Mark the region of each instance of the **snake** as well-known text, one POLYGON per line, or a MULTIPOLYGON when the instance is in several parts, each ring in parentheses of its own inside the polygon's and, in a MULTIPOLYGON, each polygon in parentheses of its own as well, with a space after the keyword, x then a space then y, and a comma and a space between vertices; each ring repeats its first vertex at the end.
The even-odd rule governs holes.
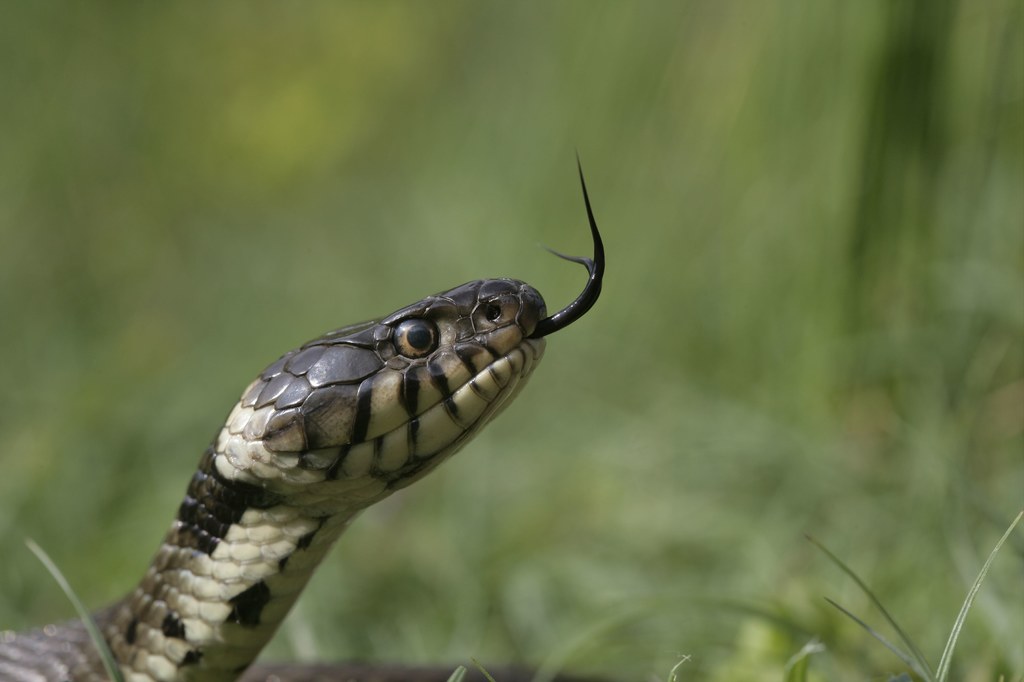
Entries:
MULTIPOLYGON (((585 288, 568 306, 549 316, 541 293, 525 282, 504 278, 476 280, 424 298, 380 318, 330 331, 286 353, 263 370, 243 393, 199 461, 168 531, 136 587, 119 601, 90 615, 125 682, 224 682, 240 678, 274 634, 326 553, 361 511, 427 475, 465 445, 518 396, 544 354, 546 338, 582 317, 599 298, 604 272, 604 248, 578 161, 579 176, 593 243, 594 258, 555 255, 584 265, 589 272, 585 288)), ((0 631, 0 679, 15 682, 99 682, 108 680, 99 643, 92 640, 81 618, 23 632, 0 631)))

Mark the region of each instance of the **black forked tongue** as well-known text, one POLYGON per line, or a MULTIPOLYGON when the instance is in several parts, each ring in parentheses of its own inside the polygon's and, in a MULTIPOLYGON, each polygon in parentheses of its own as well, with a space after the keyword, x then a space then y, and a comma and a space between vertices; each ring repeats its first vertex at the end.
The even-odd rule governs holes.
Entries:
POLYGON ((588 282, 582 292, 567 306, 558 312, 539 321, 530 338, 540 338, 562 329, 571 324, 584 315, 596 302, 601 292, 605 263, 603 243, 592 210, 578 156, 577 161, 582 190, 594 246, 594 258, 570 256, 548 249, 553 254, 563 259, 581 264, 586 268, 589 274, 588 282))

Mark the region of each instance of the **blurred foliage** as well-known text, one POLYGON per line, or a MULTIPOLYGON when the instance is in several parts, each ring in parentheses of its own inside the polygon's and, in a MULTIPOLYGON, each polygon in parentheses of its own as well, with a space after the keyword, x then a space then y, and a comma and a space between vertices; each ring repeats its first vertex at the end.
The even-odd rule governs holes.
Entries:
MULTIPOLYGON (((535 247, 586 253, 589 247, 572 154, 579 150, 610 257, 604 298, 587 318, 552 341, 528 395, 441 472, 365 514, 332 554, 267 655, 277 658, 429 661, 518 660, 650 680, 678 667, 679 680, 775 680, 814 637, 826 647, 806 660, 808 679, 879 679, 902 672, 899 661, 825 603, 824 595, 869 615, 866 597, 802 537, 812 533, 855 569, 935 662, 974 574, 1024 500, 1024 46, 1019 1, 602 2, 59 3, 4 3, 0 42, 0 357, 8 388, 0 396, 5 447, 0 450, 0 625, 17 628, 71 615, 63 596, 21 544, 30 535, 49 551, 87 603, 98 606, 127 590, 144 568, 210 435, 253 375, 282 352, 330 328, 376 315, 471 278, 514 275, 535 284, 555 307, 575 296, 582 274, 535 247)), ((995 562, 963 631, 952 678, 977 681, 1024 675, 1023 540, 1018 532, 995 562)))

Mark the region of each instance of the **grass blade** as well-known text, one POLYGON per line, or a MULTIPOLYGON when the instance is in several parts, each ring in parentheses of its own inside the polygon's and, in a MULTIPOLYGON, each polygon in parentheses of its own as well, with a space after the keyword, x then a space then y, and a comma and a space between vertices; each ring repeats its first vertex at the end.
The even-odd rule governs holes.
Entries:
POLYGON ((931 673, 923 671, 911 655, 905 652, 894 644, 890 642, 882 635, 873 629, 863 621, 852 613, 834 601, 826 597, 826 601, 859 625, 869 634, 892 652, 920 676, 926 680, 932 680, 931 673))
POLYGON ((473 663, 477 668, 484 676, 488 682, 495 682, 494 678, 490 674, 475 658, 471 659, 473 663))
POLYGON ((40 561, 61 588, 75 609, 89 636, 99 653, 105 668, 111 680, 115 682, 124 682, 121 672, 106 641, 100 632, 94 620, 75 593, 62 573, 45 551, 30 538, 25 541, 28 548, 40 561))
POLYGON ((679 671, 683 664, 690 661, 690 655, 682 655, 677 663, 670 670, 668 678, 668 682, 679 682, 679 671))
MULTIPOLYGON (((908 649, 916 664, 911 666, 918 674, 928 681, 934 679, 931 668, 924 656, 907 634, 903 630, 885 608, 880 601, 854 571, 822 544, 810 536, 804 536, 817 547, 857 584, 879 610, 898 636, 908 649)), ((830 601, 834 605, 841 609, 838 605, 830 601)))
POLYGON ((456 668, 446 682, 462 682, 466 675, 467 671, 465 667, 460 665, 456 668))
POLYGON ((948 676, 953 652, 967 614, 980 587, 996 555, 1010 535, 1024 516, 1024 511, 1020 511, 992 550, 975 580, 971 586, 955 621, 946 645, 940 658, 937 670, 937 682, 944 682, 948 676))
POLYGON ((802 647, 800 651, 793 655, 787 662, 784 669, 786 677, 784 682, 807 682, 808 678, 810 657, 814 654, 824 652, 826 648, 816 637, 802 647))

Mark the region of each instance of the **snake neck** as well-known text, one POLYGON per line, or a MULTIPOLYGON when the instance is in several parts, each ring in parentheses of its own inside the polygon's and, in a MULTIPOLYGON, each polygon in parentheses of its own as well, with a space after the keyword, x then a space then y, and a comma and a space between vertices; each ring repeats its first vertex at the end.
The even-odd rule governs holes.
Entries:
POLYGON ((277 629, 324 555, 360 510, 353 508, 322 516, 289 501, 286 496, 246 483, 227 479, 217 471, 213 446, 203 456, 176 517, 140 583, 125 599, 97 616, 102 630, 129 682, 150 682, 154 680, 232 680, 249 666, 277 629))

